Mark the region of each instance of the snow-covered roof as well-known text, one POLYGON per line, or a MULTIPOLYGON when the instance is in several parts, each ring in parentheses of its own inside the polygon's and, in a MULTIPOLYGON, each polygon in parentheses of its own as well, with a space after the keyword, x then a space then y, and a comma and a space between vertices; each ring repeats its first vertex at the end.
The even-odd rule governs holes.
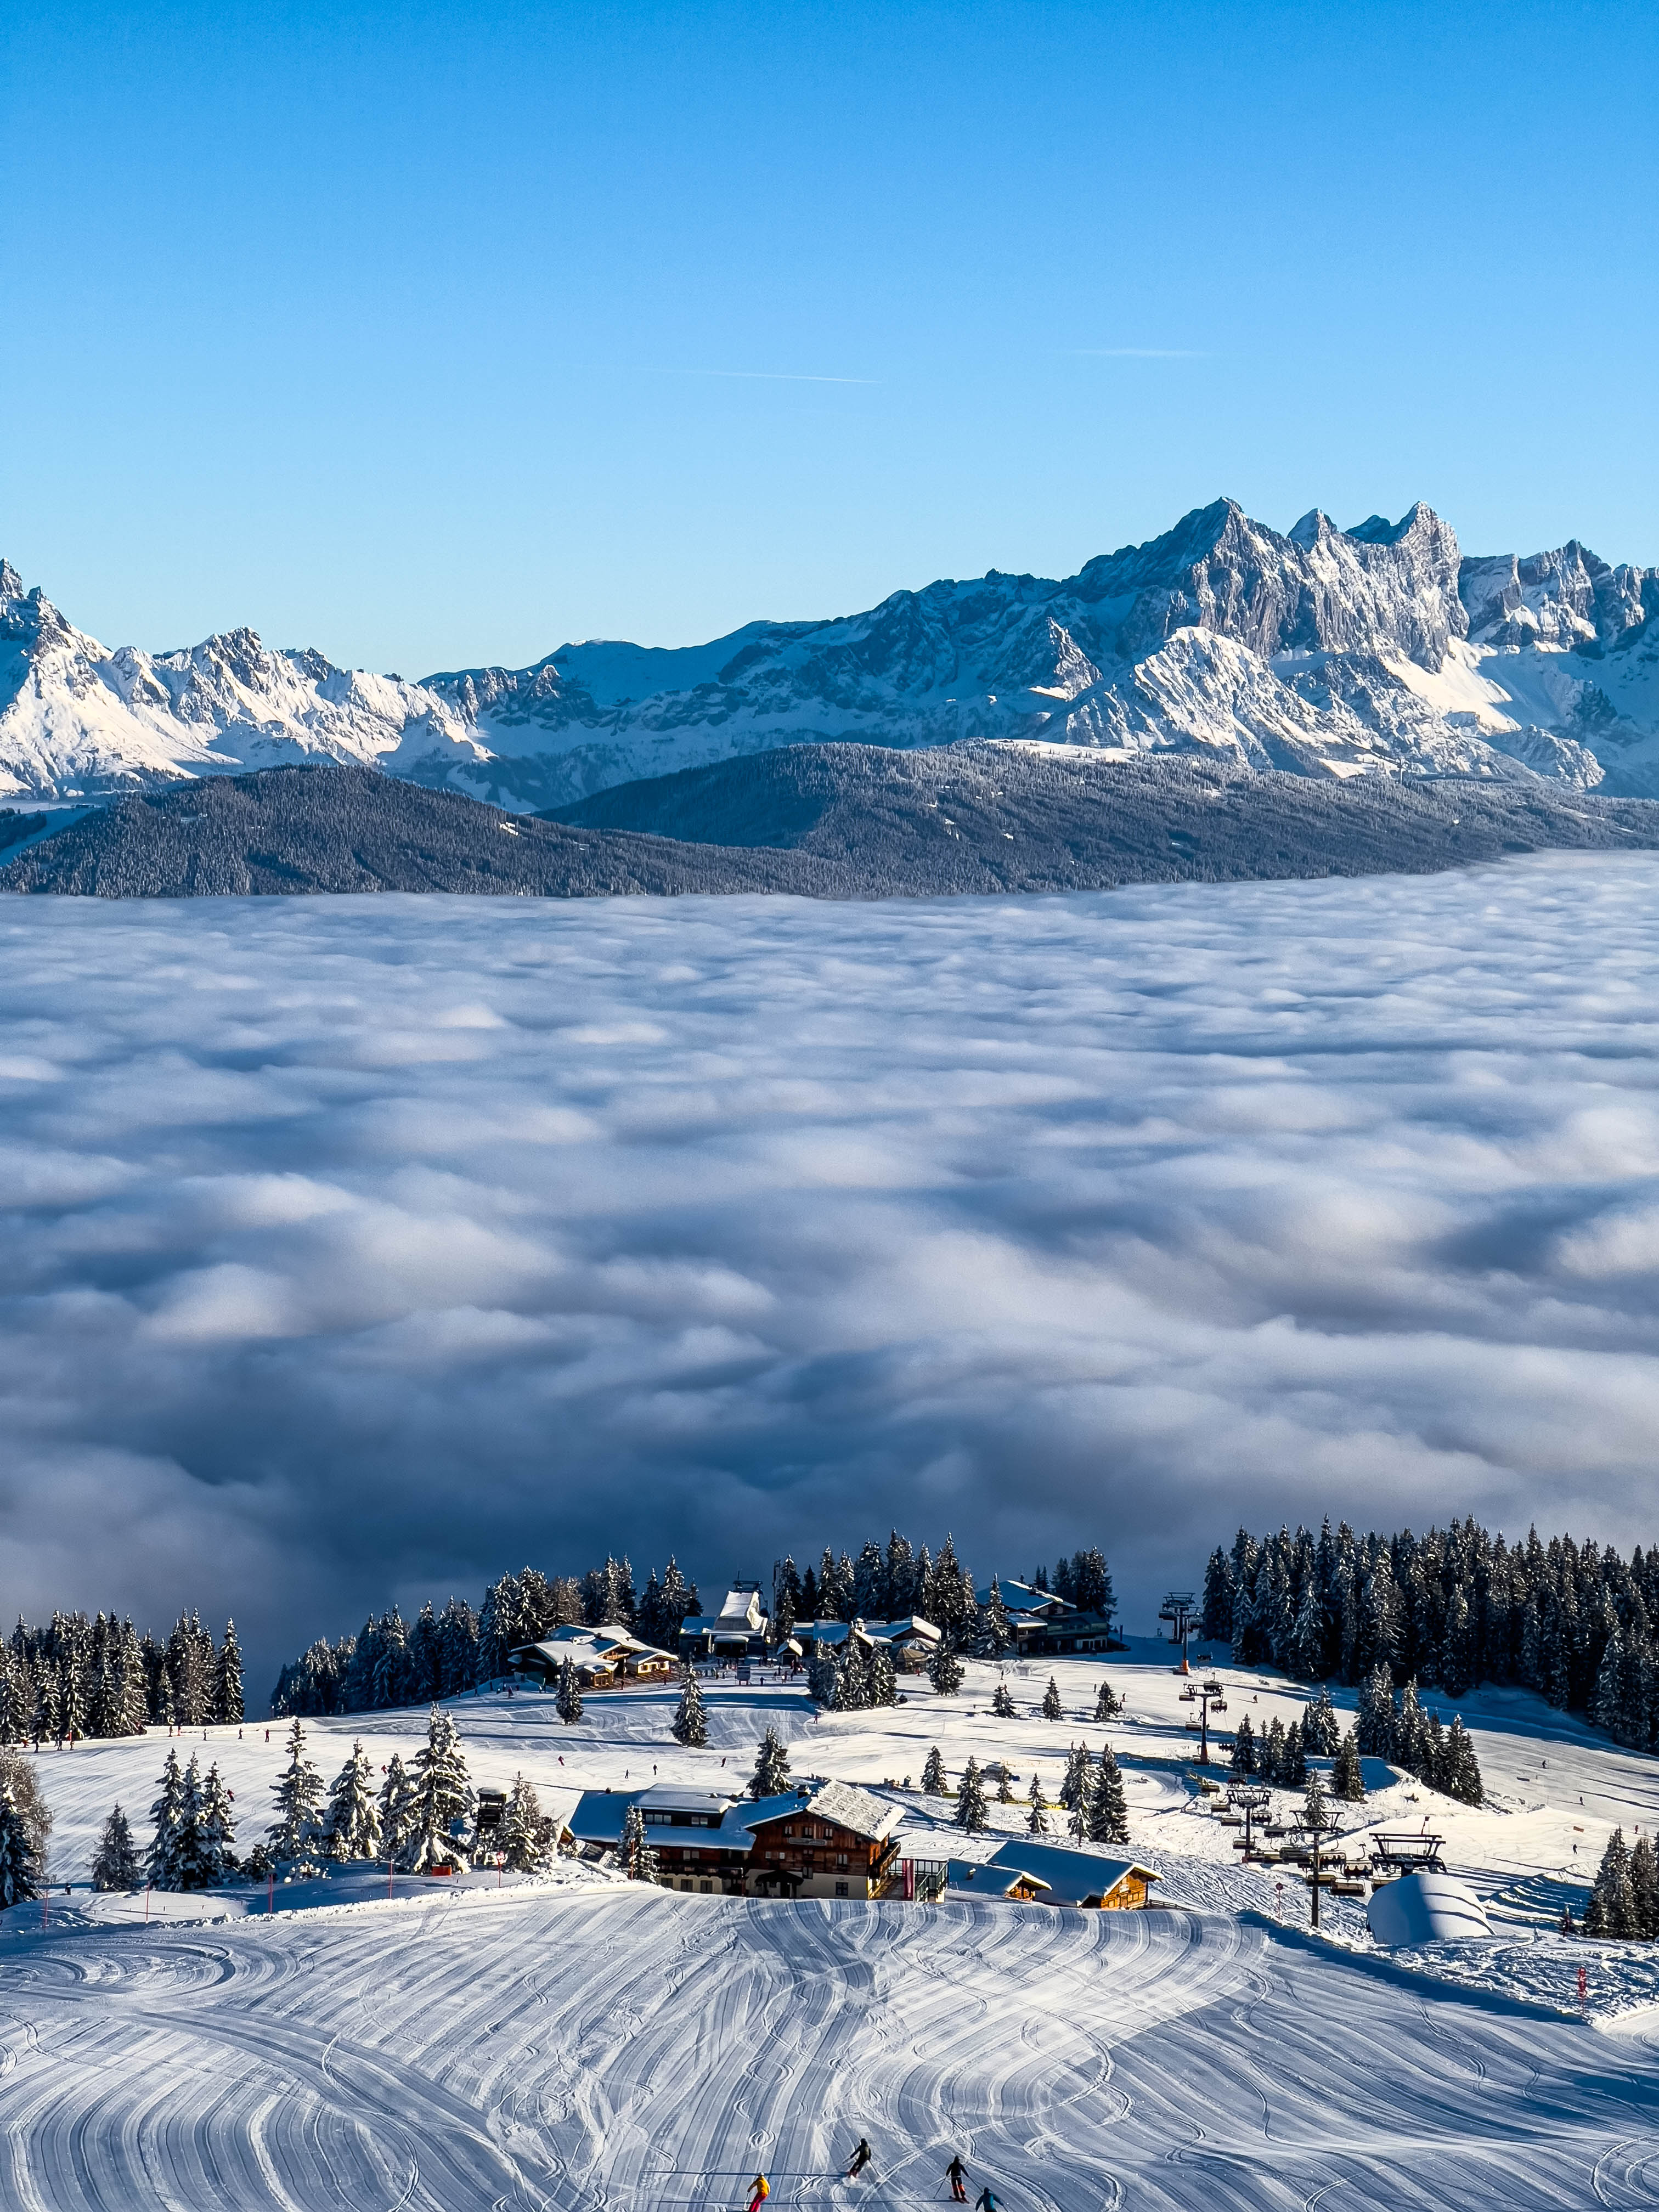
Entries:
MULTIPOLYGON (((1076 1610, 1070 1602, 1050 1592, 1040 1591, 1018 1581, 1000 1580, 998 1585, 1004 1609, 1016 1621, 1022 1617, 1047 1618, 1076 1610)), ((976 1592, 977 1601, 982 1606, 989 1602, 990 1589, 989 1583, 976 1592)))
POLYGON ((854 1785, 840 1782, 830 1782, 811 1788, 806 1797, 795 1799, 793 1808, 834 1824, 871 1840, 884 1840, 901 1826, 902 1812, 854 1785))
POLYGON ((659 1783, 638 1793, 634 1801, 644 1810, 702 1815, 712 1814, 721 1817, 735 1801, 731 1793, 700 1790, 694 1787, 664 1782, 659 1783))
POLYGON ((579 1664, 595 1660, 604 1662, 616 1656, 652 1656, 674 1662, 675 1655, 647 1644, 624 1627, 615 1624, 604 1626, 561 1626, 534 1644, 517 1647, 510 1656, 514 1657, 532 1650, 561 1661, 567 1657, 579 1664))
POLYGON ((739 1587, 728 1591, 722 1603, 718 1618, 718 1625, 726 1627, 745 1627, 752 1631, 759 1629, 766 1620, 757 1589, 739 1587))
POLYGON ((871 1632, 893 1641, 899 1641, 915 1637, 926 1641, 936 1643, 940 1639, 941 1631, 937 1626, 918 1615, 913 1614, 893 1621, 871 1625, 871 1632))
POLYGON ((948 1863, 947 1887, 951 1892, 989 1897, 1005 1897, 1015 1887, 1022 1883, 1048 1892, 1051 1885, 1027 1869, 999 1865, 993 1861, 978 1863, 954 1858, 948 1863))
POLYGON ((1108 1894, 1126 1875, 1135 1874, 1149 1882, 1163 1879, 1156 1870, 1128 1857, 1108 1855, 1084 1848, 1070 1848, 1035 1838, 1014 1838, 1002 1843, 988 1862, 993 1867, 1028 1873, 1044 1881, 1055 1904, 1075 1905, 1108 1894))

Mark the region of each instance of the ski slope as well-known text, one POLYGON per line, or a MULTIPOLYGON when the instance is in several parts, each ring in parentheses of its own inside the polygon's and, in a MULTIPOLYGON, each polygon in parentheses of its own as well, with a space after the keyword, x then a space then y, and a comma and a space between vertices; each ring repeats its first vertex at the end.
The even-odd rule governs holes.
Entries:
POLYGON ((741 2204, 747 2177, 763 2166, 780 2208, 898 2212, 947 2200, 943 2168, 954 2148, 1012 2212, 1093 2212, 1093 2207, 1647 2205, 1659 2198, 1659 2056, 1645 2034, 1618 2039, 1492 2001, 1465 2000, 1234 1919, 1176 1911, 1120 1917, 963 1903, 929 1907, 688 1899, 624 1885, 584 1895, 487 1892, 187 1929, 126 1927, 45 1936, 11 1949, 0 1984, 0 2148, 6 2202, 34 2212, 65 2207, 462 2212, 484 2207, 679 2212, 741 2204), (874 2184, 837 2179, 859 2133, 875 2146, 874 2184))

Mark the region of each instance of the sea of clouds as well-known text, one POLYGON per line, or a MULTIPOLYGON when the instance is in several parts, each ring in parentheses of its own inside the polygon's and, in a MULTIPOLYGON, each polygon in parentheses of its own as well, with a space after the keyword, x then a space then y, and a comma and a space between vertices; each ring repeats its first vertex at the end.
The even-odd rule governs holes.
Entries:
POLYGON ((128 1607, 151 1624, 187 1603, 235 1615, 261 1666, 389 1602, 481 1589, 509 1565, 575 1571, 625 1547, 641 1577, 672 1549, 709 1587, 899 1526, 1008 1575, 1098 1540, 1136 1622, 1237 1527, 1337 1516, 1387 1528, 1456 1516, 1649 1541, 1659 1431, 1659 857, 1529 860, 1455 875, 928 903, 355 899, 108 904, 39 898, 0 908, 0 1189, 3 1189, 0 1603, 128 1607))

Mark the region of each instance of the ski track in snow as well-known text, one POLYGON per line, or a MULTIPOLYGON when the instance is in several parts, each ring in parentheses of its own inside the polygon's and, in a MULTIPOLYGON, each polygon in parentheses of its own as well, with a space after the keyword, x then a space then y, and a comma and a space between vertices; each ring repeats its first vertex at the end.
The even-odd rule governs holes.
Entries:
POLYGON ((240 1923, 215 1934, 122 1928, 43 1938, 11 1961, 0 1996, 0 2139, 6 2201, 33 2212, 73 2207, 444 2208, 529 2207, 691 2212, 742 2203, 748 2176, 763 2167, 780 2208, 879 2212, 947 2201, 944 2167, 954 2147, 1012 2212, 1091 2212, 1096 2206, 1638 2206, 1659 2200, 1659 2057, 1648 2044, 1405 1985, 1235 1920, 1177 1911, 1117 1917, 958 1902, 933 1907, 708 1900, 617 1887, 566 1898, 524 1890, 479 1911, 451 1904, 240 1923), (873 2185, 839 2179, 860 2131, 876 2148, 873 2185))

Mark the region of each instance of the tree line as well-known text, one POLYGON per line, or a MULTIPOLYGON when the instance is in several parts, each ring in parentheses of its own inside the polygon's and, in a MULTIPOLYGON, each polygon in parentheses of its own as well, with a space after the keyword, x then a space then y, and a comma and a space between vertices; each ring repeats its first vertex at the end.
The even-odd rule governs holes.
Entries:
POLYGON ((120 1737, 142 1734, 148 1726, 240 1723, 245 1717, 242 1659, 233 1621, 217 1646, 195 1612, 182 1613, 164 1642, 135 1631, 131 1619, 100 1612, 90 1621, 84 1613, 54 1612, 46 1627, 34 1627, 20 1619, 9 1640, 0 1645, 0 1743, 120 1737))
MULTIPOLYGON (((395 1707, 447 1698, 501 1679, 513 1650, 544 1639, 560 1626, 623 1626, 659 1649, 675 1650, 684 1620, 702 1613, 700 1594, 672 1558, 637 1591, 629 1559, 613 1556, 580 1577, 552 1575, 531 1566, 503 1575, 486 1590, 480 1608, 453 1596, 440 1613, 428 1602, 411 1626, 395 1606, 338 1641, 320 1640, 282 1668, 270 1705, 277 1717, 319 1716, 395 1707)), ((937 1554, 894 1530, 884 1546, 872 1539, 854 1557, 826 1547, 817 1565, 800 1571, 791 1556, 775 1563, 771 1589, 773 1633, 781 1638, 808 1620, 895 1620, 919 1614, 939 1629, 947 1650, 998 1656, 1012 1644, 1012 1633, 995 1583, 988 1607, 979 1604, 975 1581, 947 1534, 937 1554)), ((1084 1610, 1109 1616, 1115 1602, 1109 1567, 1098 1547, 1062 1557, 1050 1577, 1042 1565, 1033 1571, 1032 1587, 1052 1591, 1084 1610)), ((863 1655, 843 1651, 832 1700, 847 1706, 892 1702, 884 1680, 872 1680, 863 1655)))
POLYGON ((1384 1668, 1392 1685, 1436 1686, 1455 1699, 1483 1682, 1522 1685, 1559 1709, 1580 1711, 1620 1742, 1640 1750, 1659 1749, 1659 1660, 1653 1625, 1659 1620, 1659 1547, 1630 1553, 1565 1535, 1543 1542, 1534 1528, 1512 1546, 1469 1519, 1425 1534, 1358 1534, 1346 1523, 1255 1538, 1241 1528, 1230 1549, 1216 1548, 1207 1565, 1200 1627, 1205 1638, 1230 1644, 1241 1664, 1270 1662, 1297 1679, 1361 1684, 1384 1668))

